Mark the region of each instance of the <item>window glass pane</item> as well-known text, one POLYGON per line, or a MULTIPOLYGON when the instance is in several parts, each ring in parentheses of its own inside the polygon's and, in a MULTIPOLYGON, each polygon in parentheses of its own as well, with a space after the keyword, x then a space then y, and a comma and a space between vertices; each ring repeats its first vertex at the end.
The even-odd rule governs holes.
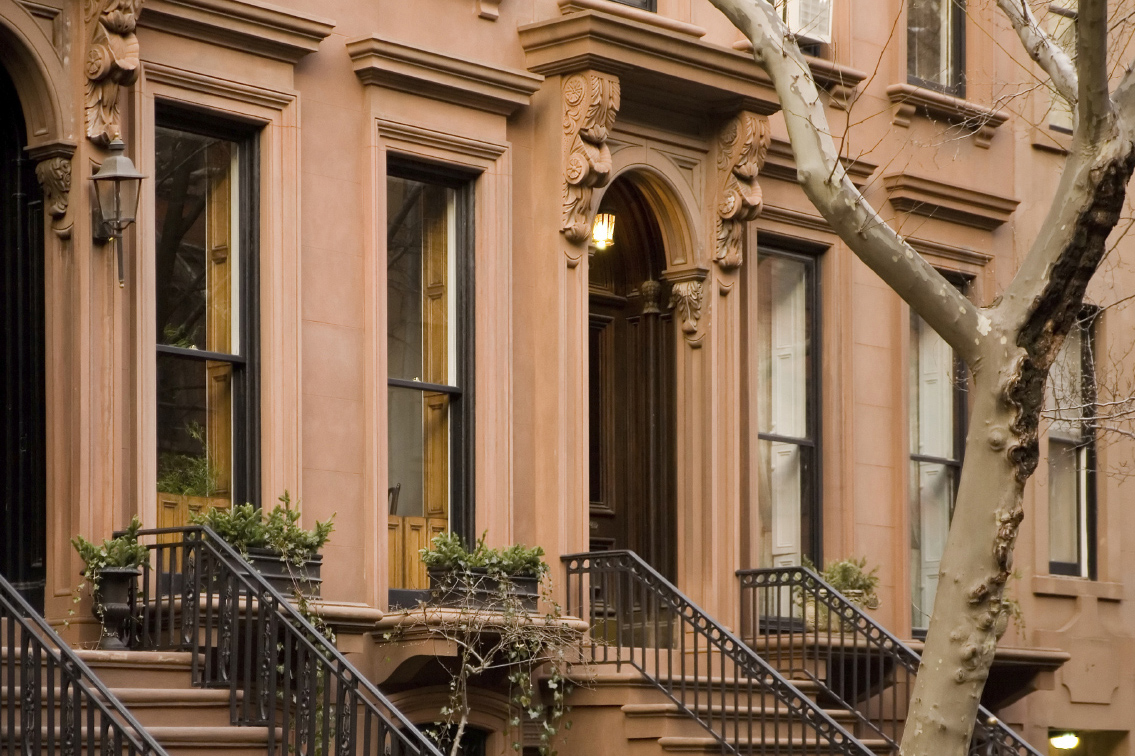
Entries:
POLYGON ((758 423, 760 432, 799 438, 808 438, 808 396, 810 371, 810 348, 809 341, 810 319, 807 293, 808 266, 804 261, 768 255, 758 257, 758 396, 758 423))
POLYGON ((168 494, 217 498, 211 505, 226 505, 231 495, 232 445, 232 401, 233 365, 226 362, 208 361, 159 353, 157 359, 157 395, 158 491, 168 494))
POLYGON ((238 258, 237 145, 228 141, 160 127, 155 129, 155 154, 157 335, 160 344, 238 354, 238 258))
POLYGON ((1077 565, 1080 561, 1079 547, 1080 537, 1080 511, 1078 450, 1076 443, 1049 437, 1048 487, 1049 491, 1049 561, 1077 565))
POLYGON ((911 496, 911 524, 912 627, 921 628, 928 626, 937 585, 941 559, 945 546, 955 494, 955 469, 944 464, 912 461, 910 474, 911 496))
POLYGON ((925 321, 915 315, 912 319, 912 334, 911 345, 912 355, 911 370, 910 413, 912 453, 949 459, 956 459, 955 422, 956 373, 954 353, 951 348, 925 321))
POLYGON ((952 0, 911 0, 908 6, 908 73, 912 78, 946 87, 950 87, 956 84, 954 73, 957 64, 953 59, 953 42, 952 37, 954 6, 952 0))
POLYGON ((456 293, 453 286, 456 242, 454 189, 406 179, 390 177, 387 186, 388 237, 387 241, 388 311, 388 360, 390 377, 456 386, 455 328, 456 293))
POLYGON ((758 495, 761 530, 760 559, 762 567, 787 566, 800 565, 801 555, 811 555, 812 547, 811 543, 814 525, 811 503, 815 495, 813 458, 814 450, 810 447, 789 443, 760 440, 758 444, 759 463, 758 476, 758 495))

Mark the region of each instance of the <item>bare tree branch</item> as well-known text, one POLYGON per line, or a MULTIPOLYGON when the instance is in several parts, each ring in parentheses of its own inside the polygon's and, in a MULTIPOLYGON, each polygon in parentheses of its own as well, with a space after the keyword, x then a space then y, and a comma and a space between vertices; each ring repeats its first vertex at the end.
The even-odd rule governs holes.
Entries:
POLYGON ((1050 78, 1058 93, 1075 107, 1078 99, 1078 82, 1075 64, 1067 53, 1039 24, 1029 5, 1028 0, 997 0, 998 5, 1008 18, 1030 57, 1041 67, 1050 78))
POLYGON ((824 105, 807 65, 795 41, 772 5, 766 0, 710 0, 752 41, 754 58, 772 79, 781 103, 797 167, 798 181, 813 204, 854 253, 893 289, 972 366, 977 360, 982 337, 989 331, 987 318, 907 243, 879 215, 849 179, 832 139, 824 105))

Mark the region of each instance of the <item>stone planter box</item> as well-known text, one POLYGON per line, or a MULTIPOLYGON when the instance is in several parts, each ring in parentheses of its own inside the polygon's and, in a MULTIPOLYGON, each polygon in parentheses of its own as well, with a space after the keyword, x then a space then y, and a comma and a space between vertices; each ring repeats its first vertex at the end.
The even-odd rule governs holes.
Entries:
MULTIPOLYGON (((492 608, 501 603, 503 595, 501 581, 491 576, 483 569, 474 569, 465 574, 456 573, 450 570, 432 568, 427 571, 434 603, 446 607, 492 608)), ((508 582, 507 595, 517 598, 520 608, 528 611, 536 611, 539 597, 539 578, 531 576, 511 576, 508 582)))
POLYGON ((124 650, 133 624, 132 610, 137 589, 137 580, 141 573, 140 568, 128 567, 106 567, 99 572, 92 610, 96 618, 100 620, 103 628, 98 647, 103 650, 124 650))

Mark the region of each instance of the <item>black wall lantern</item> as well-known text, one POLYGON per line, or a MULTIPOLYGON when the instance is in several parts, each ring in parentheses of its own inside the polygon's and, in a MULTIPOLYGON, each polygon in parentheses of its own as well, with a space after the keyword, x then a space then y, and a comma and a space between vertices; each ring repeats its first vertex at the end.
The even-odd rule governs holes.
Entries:
POLYGON ((94 204, 92 210, 93 237, 97 241, 102 242, 117 239, 117 257, 120 286, 124 285, 123 252, 122 231, 136 219, 141 181, 144 177, 124 153, 125 145, 121 140, 116 138, 107 146, 110 154, 91 178, 94 189, 94 204))

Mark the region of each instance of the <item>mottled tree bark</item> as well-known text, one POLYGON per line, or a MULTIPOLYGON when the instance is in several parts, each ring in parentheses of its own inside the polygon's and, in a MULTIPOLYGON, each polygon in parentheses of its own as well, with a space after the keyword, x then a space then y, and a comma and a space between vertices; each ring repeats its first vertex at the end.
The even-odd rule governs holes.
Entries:
POLYGON ((1031 57, 1054 79, 1054 86, 1074 103, 1074 142, 1048 215, 1025 261, 1002 296, 989 308, 979 309, 962 296, 883 221, 848 178, 839 161, 822 102, 808 66, 774 8, 767 0, 711 0, 753 43, 755 60, 770 76, 779 95, 802 189, 843 241, 947 341, 967 363, 975 384, 965 459, 921 667, 912 696, 901 752, 903 756, 965 756, 997 641, 1009 620, 1002 596, 1013 566, 1013 548, 1023 514, 1023 488, 1037 466, 1039 421, 1048 371, 1082 306, 1086 287, 1104 255, 1106 238, 1117 222, 1135 162, 1131 131, 1135 115, 1135 73, 1128 71, 1112 96, 1109 92, 1106 66, 1107 0, 1080 0, 1075 63, 1039 26, 1026 5, 1013 0, 998 0, 1031 57))

